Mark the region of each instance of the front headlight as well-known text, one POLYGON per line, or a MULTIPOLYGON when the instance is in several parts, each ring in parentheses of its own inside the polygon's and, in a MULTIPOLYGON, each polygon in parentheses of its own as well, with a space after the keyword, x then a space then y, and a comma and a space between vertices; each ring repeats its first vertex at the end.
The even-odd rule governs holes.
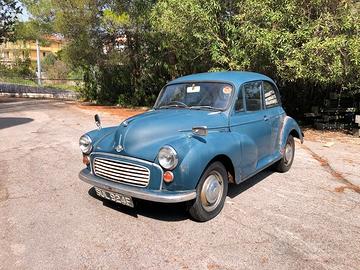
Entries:
POLYGON ((159 162, 162 167, 168 170, 172 170, 173 169, 177 166, 178 162, 178 157, 176 152, 175 149, 170 146, 165 146, 161 148, 159 152, 158 157, 159 162))
POLYGON ((84 135, 80 137, 79 144, 81 151, 85 154, 90 154, 90 153, 92 149, 92 142, 91 138, 87 135, 84 135))

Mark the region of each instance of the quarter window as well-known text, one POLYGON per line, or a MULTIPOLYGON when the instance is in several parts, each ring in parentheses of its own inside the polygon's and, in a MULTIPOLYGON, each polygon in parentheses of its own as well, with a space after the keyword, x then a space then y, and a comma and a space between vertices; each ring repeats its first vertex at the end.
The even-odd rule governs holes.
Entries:
POLYGON ((246 106, 247 111, 257 111, 262 109, 261 98, 261 82, 252 82, 244 85, 244 90, 246 106))
POLYGON ((264 93, 265 105, 267 108, 275 107, 275 106, 279 105, 279 102, 276 89, 271 83, 264 81, 263 85, 264 89, 264 93))

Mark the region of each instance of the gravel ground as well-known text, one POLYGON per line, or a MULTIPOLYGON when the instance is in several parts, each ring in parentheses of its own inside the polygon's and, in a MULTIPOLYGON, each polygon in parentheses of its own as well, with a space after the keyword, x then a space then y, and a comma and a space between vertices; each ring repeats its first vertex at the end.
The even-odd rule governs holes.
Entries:
MULTIPOLYGON (((82 110, 72 104, 55 101, 5 99, 0 104, 0 269, 181 269, 360 269, 360 194, 351 189, 345 189, 340 192, 336 189, 344 184, 307 148, 297 145, 296 157, 292 168, 288 173, 282 174, 265 171, 238 186, 231 186, 224 209, 218 217, 206 223, 198 223, 189 219, 183 204, 170 205, 141 202, 133 209, 102 201, 94 196, 90 186, 78 180, 77 174, 83 166, 77 140, 83 132, 94 128, 92 112, 82 110)), ((120 118, 108 115, 102 115, 103 126, 119 123, 120 118)), ((338 164, 345 162, 343 158, 333 158, 338 164)))

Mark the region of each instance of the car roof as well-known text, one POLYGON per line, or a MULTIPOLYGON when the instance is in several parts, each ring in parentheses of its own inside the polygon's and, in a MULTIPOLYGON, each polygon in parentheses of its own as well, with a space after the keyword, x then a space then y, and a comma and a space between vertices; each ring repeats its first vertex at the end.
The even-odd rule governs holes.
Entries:
POLYGON ((169 82, 168 84, 180 83, 184 82, 203 81, 216 81, 229 82, 233 84, 237 87, 246 82, 251 81, 262 80, 266 80, 271 82, 275 84, 272 79, 262 74, 253 72, 237 71, 227 71, 223 72, 210 72, 194 74, 181 77, 178 78, 169 82))

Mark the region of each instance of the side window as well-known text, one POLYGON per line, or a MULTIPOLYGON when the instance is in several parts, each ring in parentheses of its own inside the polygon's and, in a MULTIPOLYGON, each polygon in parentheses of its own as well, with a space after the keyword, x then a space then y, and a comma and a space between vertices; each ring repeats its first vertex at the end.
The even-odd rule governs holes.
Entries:
POLYGON ((240 112, 244 111, 243 93, 243 89, 241 88, 240 88, 239 92, 235 105, 235 110, 236 112, 240 112))
POLYGON ((266 108, 271 108, 276 106, 279 105, 279 101, 276 88, 270 83, 266 81, 263 82, 264 92, 264 96, 265 104, 266 108))
POLYGON ((262 109, 261 94, 261 82, 251 82, 244 85, 244 90, 246 106, 247 111, 257 111, 262 109))

